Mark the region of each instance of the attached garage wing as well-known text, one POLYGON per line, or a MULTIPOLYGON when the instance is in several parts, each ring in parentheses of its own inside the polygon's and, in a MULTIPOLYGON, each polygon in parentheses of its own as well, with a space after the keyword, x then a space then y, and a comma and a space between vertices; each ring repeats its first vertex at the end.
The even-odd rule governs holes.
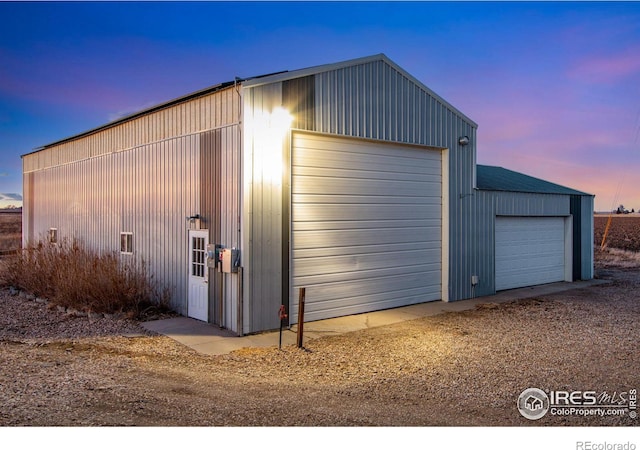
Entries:
POLYGON ((571 272, 567 265, 571 265, 571 251, 566 251, 572 237, 566 233, 565 217, 497 217, 495 224, 495 277, 496 291, 562 281, 567 278, 567 269, 571 272))
POLYGON ((400 145, 309 133, 297 132, 292 136, 291 288, 291 319, 297 321, 297 293, 299 287, 306 287, 305 321, 316 320, 442 299, 442 150, 400 145))

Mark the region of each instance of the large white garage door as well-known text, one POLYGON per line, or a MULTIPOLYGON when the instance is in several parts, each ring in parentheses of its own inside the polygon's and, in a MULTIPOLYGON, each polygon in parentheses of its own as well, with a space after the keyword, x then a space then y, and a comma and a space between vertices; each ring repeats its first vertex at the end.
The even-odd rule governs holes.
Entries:
POLYGON ((495 224, 495 237, 496 291, 561 281, 565 280, 565 230, 564 217, 497 217, 495 224))
POLYGON ((305 321, 334 317, 441 299, 441 228, 442 196, 441 151, 400 145, 373 143, 369 141, 298 132, 293 134, 292 153, 292 219, 291 244, 292 248, 291 321, 297 321, 299 287, 306 287, 305 321))

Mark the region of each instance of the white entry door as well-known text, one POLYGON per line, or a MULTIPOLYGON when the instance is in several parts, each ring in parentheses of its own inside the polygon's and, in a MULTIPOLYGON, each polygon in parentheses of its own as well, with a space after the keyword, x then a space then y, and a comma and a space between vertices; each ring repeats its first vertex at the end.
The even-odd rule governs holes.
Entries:
POLYGON ((206 262, 206 250, 208 243, 208 230, 189 230, 189 267, 188 300, 188 316, 203 321, 208 321, 208 270, 206 262))

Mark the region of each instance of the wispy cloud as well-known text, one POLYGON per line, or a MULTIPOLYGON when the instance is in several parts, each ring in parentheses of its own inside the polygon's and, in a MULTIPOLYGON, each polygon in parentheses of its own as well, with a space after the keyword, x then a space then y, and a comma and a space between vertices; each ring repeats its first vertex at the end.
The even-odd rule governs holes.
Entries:
POLYGON ((570 78, 596 83, 613 83, 634 75, 640 75, 640 47, 635 47, 616 54, 604 56, 590 56, 579 61, 569 70, 568 74, 570 78))
POLYGON ((0 200, 20 201, 24 200, 23 199, 21 194, 16 193, 0 193, 0 200))

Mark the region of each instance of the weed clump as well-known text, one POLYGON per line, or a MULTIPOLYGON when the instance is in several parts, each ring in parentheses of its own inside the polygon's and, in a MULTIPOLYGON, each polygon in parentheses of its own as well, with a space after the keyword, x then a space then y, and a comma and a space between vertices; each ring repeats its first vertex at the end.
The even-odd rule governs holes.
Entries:
POLYGON ((118 253, 101 253, 91 249, 78 240, 66 241, 54 245, 40 241, 5 259, 0 270, 0 283, 16 287, 40 297, 47 298, 53 304, 84 311, 90 311, 98 313, 126 313, 135 318, 151 307, 168 310, 169 299, 167 291, 160 292, 145 262, 131 260, 123 261, 118 253))

